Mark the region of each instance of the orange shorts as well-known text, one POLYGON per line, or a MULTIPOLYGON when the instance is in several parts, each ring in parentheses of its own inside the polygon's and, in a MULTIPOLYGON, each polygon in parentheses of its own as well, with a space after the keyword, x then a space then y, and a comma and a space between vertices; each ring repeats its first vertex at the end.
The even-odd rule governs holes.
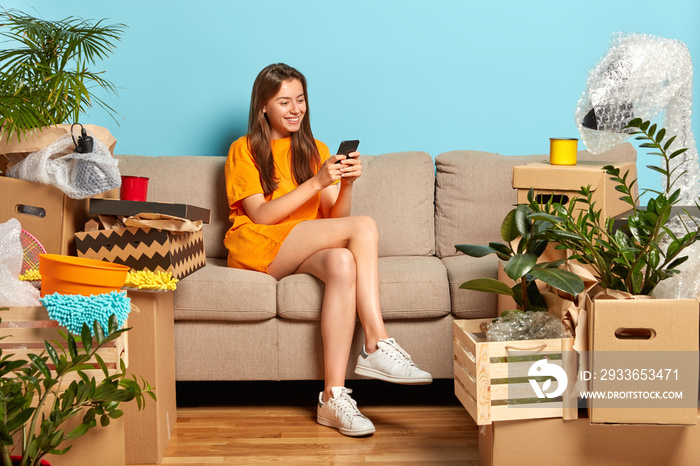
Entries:
POLYGON ((228 232, 224 240, 225 245, 229 251, 227 263, 229 267, 253 270, 268 273, 268 266, 275 258, 283 242, 294 227, 304 220, 300 219, 279 224, 267 225, 248 223, 228 232))

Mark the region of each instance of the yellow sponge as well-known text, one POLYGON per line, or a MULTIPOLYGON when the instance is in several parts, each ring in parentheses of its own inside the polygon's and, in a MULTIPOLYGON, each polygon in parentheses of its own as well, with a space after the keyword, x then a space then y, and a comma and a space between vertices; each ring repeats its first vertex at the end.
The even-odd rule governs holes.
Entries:
POLYGON ((38 269, 32 269, 28 270, 23 274, 19 276, 19 280, 24 281, 39 281, 41 280, 41 276, 38 269))
POLYGON ((171 273, 159 271, 155 273, 147 270, 139 271, 132 270, 127 273, 125 285, 127 287, 145 289, 176 290, 176 284, 179 280, 173 278, 171 273))

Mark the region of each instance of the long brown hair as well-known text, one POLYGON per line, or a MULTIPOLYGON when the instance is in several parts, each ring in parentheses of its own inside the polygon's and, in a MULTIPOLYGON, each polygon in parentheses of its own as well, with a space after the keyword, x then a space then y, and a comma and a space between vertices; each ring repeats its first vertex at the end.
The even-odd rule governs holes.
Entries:
POLYGON ((260 180, 265 196, 271 193, 277 188, 279 180, 275 172, 271 143, 272 135, 270 126, 263 109, 268 102, 278 93, 284 81, 296 79, 301 82, 307 107, 299 131, 291 133, 291 163, 293 180, 298 185, 311 178, 320 165, 320 156, 310 126, 307 86, 305 76, 294 68, 283 63, 269 65, 263 69, 256 78, 252 89, 248 128, 248 145, 260 174, 260 180))

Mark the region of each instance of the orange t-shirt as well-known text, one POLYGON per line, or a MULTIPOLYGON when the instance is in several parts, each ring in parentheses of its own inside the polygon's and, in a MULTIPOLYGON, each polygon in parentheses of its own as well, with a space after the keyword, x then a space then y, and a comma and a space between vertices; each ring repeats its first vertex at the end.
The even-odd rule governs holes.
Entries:
MULTIPOLYGON (((246 214, 241 201, 250 195, 263 193, 258 170, 248 146, 248 137, 244 136, 235 141, 230 147, 225 168, 226 187, 230 213, 229 218, 232 224, 224 239, 224 243, 228 250, 228 266, 233 267, 267 272, 267 267, 275 258, 283 241, 292 229, 301 221, 320 218, 320 194, 316 194, 294 212, 277 224, 269 225, 255 224, 246 214)), ((279 181, 277 189, 269 195, 265 196, 266 201, 278 198, 296 188, 291 171, 291 138, 272 140, 272 150, 276 174, 279 181)), ((316 141, 322 163, 330 157, 329 149, 323 142, 316 141)))

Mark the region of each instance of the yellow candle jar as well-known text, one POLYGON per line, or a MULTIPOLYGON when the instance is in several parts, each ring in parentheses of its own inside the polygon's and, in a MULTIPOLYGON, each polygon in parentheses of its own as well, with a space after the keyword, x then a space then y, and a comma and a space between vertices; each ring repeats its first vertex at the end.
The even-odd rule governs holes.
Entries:
POLYGON ((576 165, 577 161, 578 138, 550 138, 550 164, 555 165, 576 165))

